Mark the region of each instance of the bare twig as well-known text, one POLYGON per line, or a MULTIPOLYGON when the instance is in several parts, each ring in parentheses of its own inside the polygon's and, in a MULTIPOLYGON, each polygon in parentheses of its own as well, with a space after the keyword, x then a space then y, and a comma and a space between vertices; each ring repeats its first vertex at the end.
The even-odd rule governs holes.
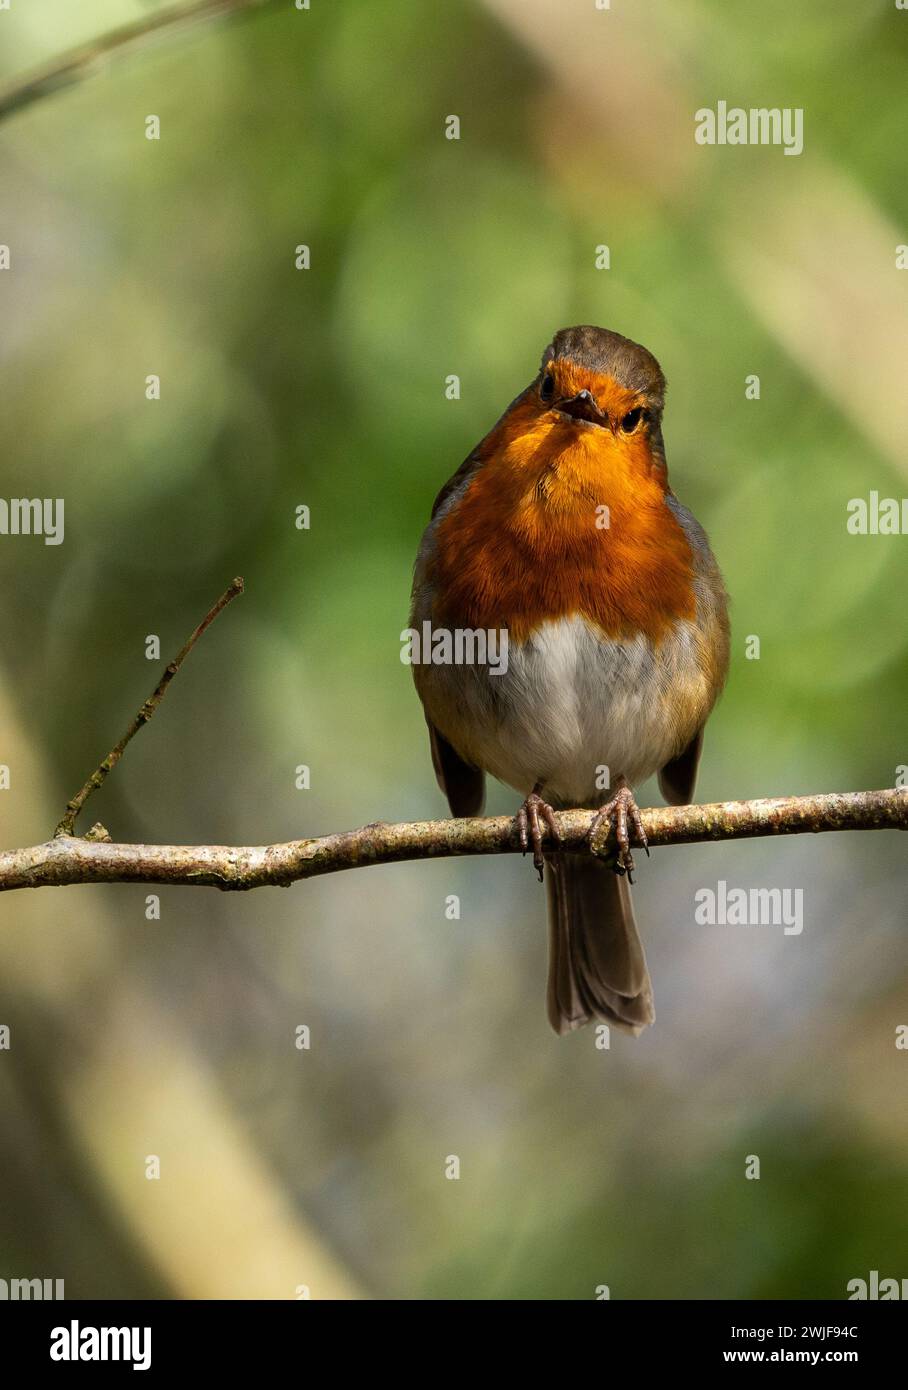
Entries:
MULTIPOLYGON (((66 836, 29 848, 0 852, 0 890, 81 883, 126 882, 211 886, 235 890, 270 885, 285 886, 295 881, 340 870, 401 861, 478 854, 514 853, 519 850, 513 817, 498 817, 388 825, 380 822, 352 832, 262 847, 172 846, 110 843, 66 836)), ((779 835, 850 830, 908 829, 908 791, 886 790, 649 809, 641 813, 650 846, 779 835)), ((592 814, 586 811, 566 811, 557 815, 564 851, 585 851, 592 814)))
POLYGON ((51 60, 40 68, 13 80, 0 90, 0 121, 49 95, 77 83, 101 70, 110 58, 124 55, 162 38, 168 38, 197 23, 229 17, 274 2, 274 0, 192 0, 191 3, 170 6, 114 30, 51 60))
MULTIPOLYGON (((218 615, 244 588, 243 577, 236 577, 194 630, 176 657, 167 666, 156 688, 139 710, 123 737, 91 775, 80 790, 67 804, 65 813, 55 831, 55 837, 73 837, 75 820, 91 793, 100 786, 120 759, 126 747, 141 727, 149 721, 162 701, 171 681, 198 640, 218 615)), ((106 834, 102 827, 95 827, 91 838, 103 838, 106 834)))

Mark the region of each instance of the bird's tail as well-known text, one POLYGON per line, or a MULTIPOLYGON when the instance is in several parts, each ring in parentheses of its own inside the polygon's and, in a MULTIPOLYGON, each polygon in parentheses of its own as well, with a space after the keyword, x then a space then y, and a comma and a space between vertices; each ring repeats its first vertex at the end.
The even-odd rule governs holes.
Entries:
POLYGON ((636 925, 627 879, 590 853, 565 853, 546 857, 549 924, 549 969, 547 1003, 549 1022, 559 1035, 575 1029, 595 1018, 637 1034, 654 1021, 651 982, 636 925))

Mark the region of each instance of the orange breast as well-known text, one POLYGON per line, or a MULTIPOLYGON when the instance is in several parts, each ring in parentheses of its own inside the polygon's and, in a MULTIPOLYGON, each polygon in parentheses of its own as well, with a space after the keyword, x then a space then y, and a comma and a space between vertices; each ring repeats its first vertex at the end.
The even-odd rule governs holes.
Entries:
POLYGON ((451 627, 509 628, 513 640, 523 640, 545 621, 580 614, 610 638, 633 637, 641 632, 657 642, 679 618, 694 618, 692 555, 685 533, 665 502, 667 487, 664 468, 651 454, 645 434, 627 437, 534 414, 520 403, 484 444, 485 460, 460 500, 438 522, 436 533, 434 624, 451 627))

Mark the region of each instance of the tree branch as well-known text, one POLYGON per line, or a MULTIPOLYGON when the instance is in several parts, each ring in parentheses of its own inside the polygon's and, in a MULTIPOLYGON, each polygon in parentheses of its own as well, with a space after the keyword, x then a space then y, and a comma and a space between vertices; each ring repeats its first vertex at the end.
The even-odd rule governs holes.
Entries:
MULTIPOLYGON (((104 827, 97 824, 84 839, 73 835, 74 820, 94 789, 102 784, 137 731, 151 718, 183 662, 209 625, 244 587, 242 578, 236 578, 203 618, 137 714, 124 736, 67 806, 67 812, 49 843, 0 853, 0 891, 85 883, 124 882, 216 887, 226 890, 244 890, 262 886, 287 886, 296 881, 341 870, 402 861, 479 854, 516 853, 519 849, 515 817, 458 819, 399 824, 374 823, 350 832, 265 846, 184 846, 113 843, 104 827)), ((908 829, 908 791, 892 790, 796 797, 650 809, 641 813, 649 844, 655 846, 778 835, 849 830, 908 829)), ((557 813, 561 852, 589 852, 588 836, 594 812, 575 810, 557 813)), ((613 853, 609 843, 603 857, 610 860, 613 853)))
MULTIPOLYGON (((54 837, 73 837, 76 818, 92 792, 102 785, 109 773, 118 762, 131 739, 152 717, 163 699, 172 680, 199 639, 218 615, 244 588, 243 577, 236 577, 194 630, 174 660, 168 664, 156 688, 137 713, 125 734, 89 778, 77 794, 67 803, 66 812, 56 828, 54 837)), ((95 832, 107 837, 102 826, 95 826, 95 832)))
POLYGON ((204 21, 226 18, 269 3, 275 0, 192 0, 192 3, 171 6, 113 30, 86 44, 70 50, 30 73, 13 80, 0 90, 0 121, 51 94, 79 82, 101 70, 111 57, 121 56, 204 21))
MULTIPOLYGON (((261 847, 198 846, 156 846, 99 842, 66 836, 29 848, 0 852, 0 890, 85 883, 120 882, 212 886, 227 890, 244 890, 266 885, 285 886, 300 880, 345 869, 402 861, 477 854, 515 853, 518 847, 513 817, 497 817, 401 824, 376 823, 351 832, 261 847)), ((651 846, 818 832, 851 830, 908 829, 908 791, 891 790, 735 802, 643 810, 643 823, 651 846)), ((587 810, 557 813, 564 851, 583 851, 593 814, 587 810)))

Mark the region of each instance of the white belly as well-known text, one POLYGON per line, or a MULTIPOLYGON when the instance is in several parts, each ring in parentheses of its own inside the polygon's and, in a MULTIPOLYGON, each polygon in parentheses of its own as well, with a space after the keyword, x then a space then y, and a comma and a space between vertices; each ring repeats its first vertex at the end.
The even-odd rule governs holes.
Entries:
POLYGON ((430 717, 464 757, 525 795, 539 782, 546 798, 559 805, 600 805, 619 774, 635 785, 662 767, 686 746, 705 718, 713 701, 699 651, 700 635, 694 625, 682 621, 657 647, 643 637, 622 641, 601 638, 580 616, 544 624, 525 644, 510 643, 507 671, 498 677, 479 667, 425 668, 420 683, 430 717))

